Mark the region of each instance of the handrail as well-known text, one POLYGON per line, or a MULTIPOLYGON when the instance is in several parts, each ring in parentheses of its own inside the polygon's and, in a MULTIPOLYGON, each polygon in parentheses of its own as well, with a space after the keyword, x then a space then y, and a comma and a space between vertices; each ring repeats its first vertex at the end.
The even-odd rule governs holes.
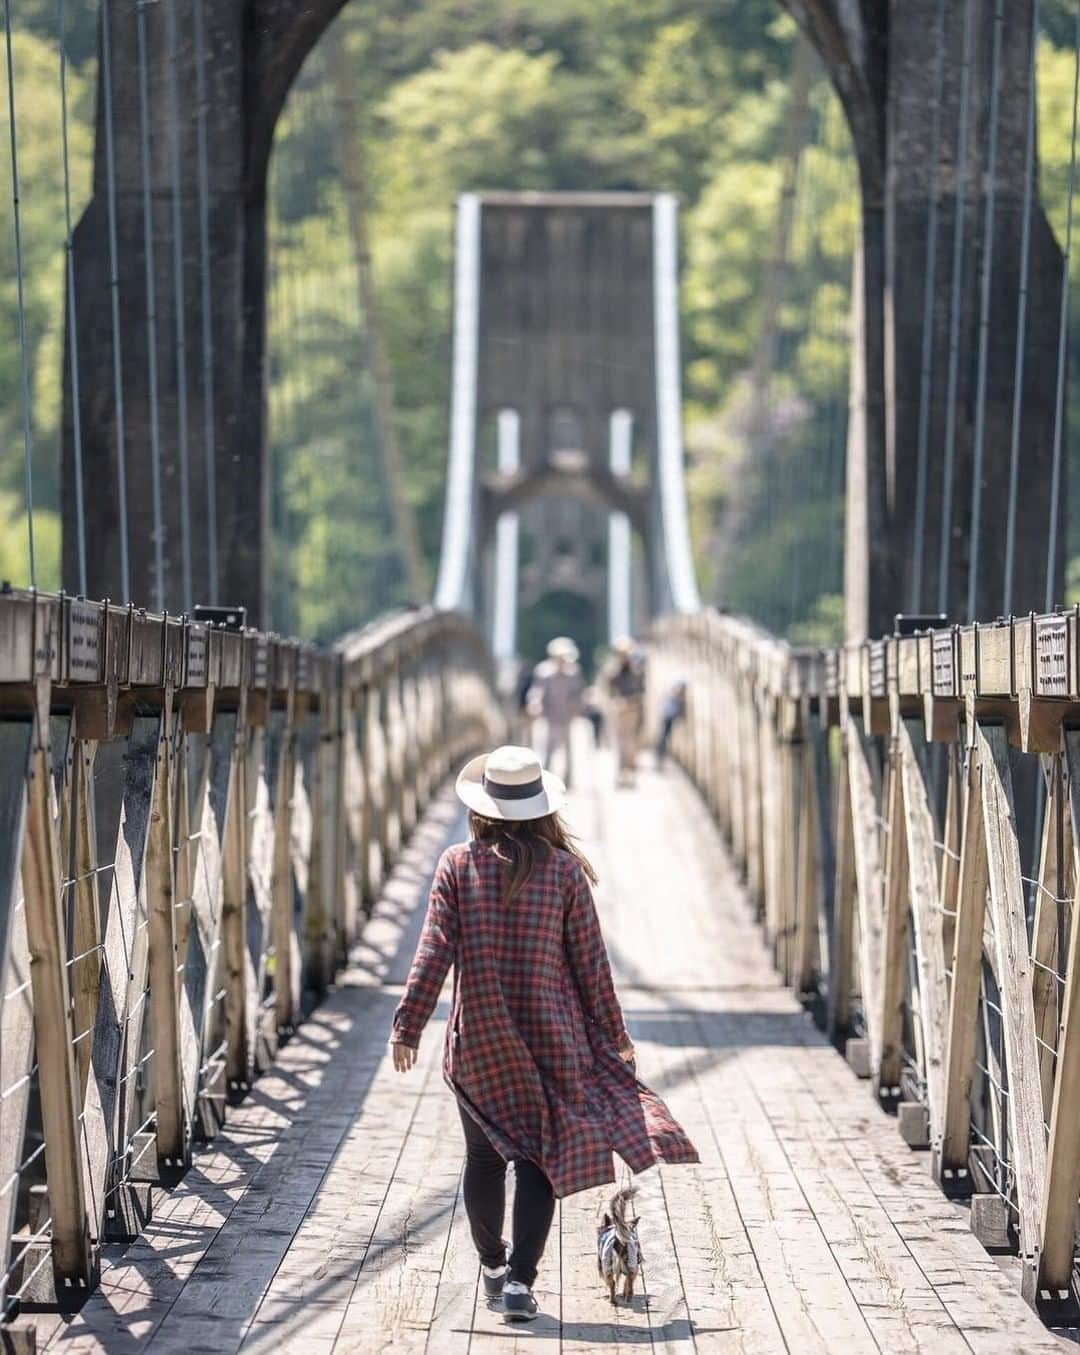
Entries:
POLYGON ((190 1163, 192 1141, 218 1132, 230 1098, 241 1095, 343 965, 388 871, 428 801, 456 761, 503 733, 484 637, 468 618, 427 608, 395 613, 325 648, 254 630, 233 630, 126 606, 30 591, 0 592, 0 1102, 0 1311, 9 1317, 23 1301, 77 1306, 95 1282, 101 1244, 133 1237, 149 1216, 151 1184, 170 1184, 190 1163))
POLYGON ((929 1147, 933 1176, 949 1195, 972 1195, 971 1225, 987 1244, 1019 1253, 1024 1297, 1045 1306, 1068 1298, 1074 1257, 1075 1214, 1080 1183, 1080 926, 1073 925, 1073 900, 1080 867, 1080 609, 900 634, 831 649, 792 646, 742 619, 711 611, 658 621, 650 654, 650 683, 659 690, 681 676, 688 684, 688 712, 672 749, 702 791, 730 841, 784 981, 806 1000, 914 1146, 929 1147))

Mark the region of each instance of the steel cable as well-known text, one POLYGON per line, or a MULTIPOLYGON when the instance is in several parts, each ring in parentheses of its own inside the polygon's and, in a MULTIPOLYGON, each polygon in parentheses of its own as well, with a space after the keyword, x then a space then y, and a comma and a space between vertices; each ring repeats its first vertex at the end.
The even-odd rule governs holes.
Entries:
POLYGON ((1023 403, 1023 386, 1026 352, 1026 326, 1030 265, 1030 239, 1036 140, 1036 65, 1039 25, 1039 0, 1032 0, 1028 99, 1024 175, 1023 213, 1021 230, 1020 265, 1010 449, 1010 469, 1007 513, 1003 600, 1003 615, 1011 615, 1015 548, 1015 533, 1019 480, 1021 418, 1023 403))
POLYGON ((177 386, 177 420, 180 493, 182 597, 184 611, 189 614, 193 606, 191 541, 191 521, 187 385, 187 366, 182 199, 181 193, 178 60, 175 0, 168 0, 165 6, 169 68, 169 86, 173 268, 177 386))
POLYGON ((1066 226, 1063 250, 1057 372, 1052 461, 1052 474, 1045 591, 1045 608, 1048 612, 1054 604, 1054 579, 1055 575, 1065 412, 1066 371, 1068 363, 1068 327, 1070 292, 1070 264, 1072 243, 1073 207, 1076 174, 1078 94, 1080 90, 1080 8, 1075 17, 1074 47, 1074 71, 1071 140, 1066 215, 1066 226))
POLYGON ((976 620, 986 415, 988 360, 994 241, 1001 53, 1004 18, 1004 0, 996 0, 990 73, 991 97, 989 120, 984 216, 975 421, 972 475, 972 499, 967 600, 967 620, 976 620))
POLYGON ((10 0, 4 0, 4 8, 11 176, 12 180, 13 224, 16 273, 20 384, 21 393, 25 491, 27 522, 29 572, 31 588, 36 588, 37 577, 34 528, 33 467, 33 443, 31 417, 28 346, 26 327, 20 193, 10 0))
POLYGON ((109 0, 102 0, 101 21, 101 50, 104 118, 110 289, 114 396, 117 442, 117 481, 121 600, 128 604, 131 600, 129 534, 127 504, 126 446, 121 329, 119 307, 119 278, 113 99, 111 67, 111 21, 109 0))
POLYGON ((200 266, 202 325, 202 355, 204 450, 206 487, 207 537, 207 569, 210 603, 216 605, 219 599, 216 482, 216 438, 213 371, 214 361, 212 310, 211 259, 209 230, 209 199, 207 133, 207 99, 205 61, 204 0, 194 0, 193 10, 195 39, 197 124, 197 175, 199 207, 200 266))
POLYGON ((78 351, 76 289, 72 234, 68 122, 65 0, 58 0, 58 31, 64 202, 68 340, 68 353, 71 388, 77 559, 78 565, 78 592, 84 596, 88 593, 80 377, 78 351))
POLYGON ((952 524, 953 474, 955 455, 961 307, 964 252, 964 222, 966 211, 966 183, 968 167, 968 138, 970 111, 974 0, 966 0, 964 8, 960 101, 957 152, 953 242, 946 417, 938 586, 938 612, 948 612, 952 524))
POLYGON ((923 307, 916 463, 916 489, 910 606, 913 613, 922 610, 922 599, 928 466, 929 426, 934 327, 933 310, 936 286, 939 203, 939 169, 945 45, 944 37, 946 0, 938 0, 935 16, 936 53, 935 94, 932 110, 930 162, 930 194, 927 219, 926 254, 923 307))
POLYGON ((142 189, 148 377, 149 386, 154 560, 155 564, 154 606, 161 613, 165 608, 164 540, 158 395, 156 286, 152 196, 151 192, 150 117, 147 65, 146 11, 148 0, 136 0, 142 189))

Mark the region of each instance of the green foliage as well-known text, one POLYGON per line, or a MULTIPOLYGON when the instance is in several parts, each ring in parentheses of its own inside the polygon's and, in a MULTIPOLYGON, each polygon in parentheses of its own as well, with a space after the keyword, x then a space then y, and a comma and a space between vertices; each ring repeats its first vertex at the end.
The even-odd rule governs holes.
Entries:
MULTIPOLYGON (((58 535, 61 386, 64 339, 64 186, 59 55, 55 39, 56 5, 31 7, 13 32, 12 65, 14 70, 21 240, 21 272, 25 322, 29 441, 33 475, 39 586, 56 586, 59 581, 58 535)), ((7 154, 10 126, 6 93, 0 103, 0 143, 5 150, 0 178, 0 199, 4 204, 0 241, 0 484, 4 521, 2 553, 3 567, 13 583, 30 583, 24 524, 25 451, 23 380, 19 338, 19 284, 12 204, 11 162, 7 154)), ((82 70, 73 65, 67 70, 69 174, 73 216, 78 213, 89 192, 92 144, 88 85, 93 75, 92 63, 82 70)))
MULTIPOLYGON (((814 81, 764 429, 754 427, 747 382, 761 328, 761 302, 774 248, 795 26, 771 0, 470 0, 353 0, 324 42, 343 45, 354 79, 368 197, 369 239, 396 393, 395 419, 430 575, 438 555, 448 428, 453 201, 470 188, 673 188, 683 196, 683 293, 686 432, 692 527, 700 575, 708 594, 807 641, 835 635, 841 586, 851 254, 858 220, 858 193, 848 133, 838 101, 821 75, 814 81)), ((275 624, 326 639, 407 598, 377 453, 371 363, 341 182, 339 112, 328 82, 324 46, 314 51, 285 107, 275 146, 271 184, 270 407, 275 624)), ((13 10, 27 362, 40 584, 59 579, 59 447, 64 335, 64 200, 57 0, 22 0, 13 10)), ((0 576, 27 582, 23 419, 9 161, 4 153, 0 192, 0 576)), ((1074 0, 1043 0, 1039 72, 1039 177, 1048 217, 1060 242, 1065 238, 1072 106, 1074 0)), ((76 221, 90 187, 97 23, 96 0, 65 0, 72 217, 76 221)), ((1070 428, 1080 427, 1080 306, 1070 311, 1070 428)), ((1080 520, 1080 438, 1069 438, 1071 521, 1080 520)), ((1080 591, 1080 555, 1070 568, 1070 588, 1080 591)), ((1080 273, 1074 221, 1073 286, 1080 273)))

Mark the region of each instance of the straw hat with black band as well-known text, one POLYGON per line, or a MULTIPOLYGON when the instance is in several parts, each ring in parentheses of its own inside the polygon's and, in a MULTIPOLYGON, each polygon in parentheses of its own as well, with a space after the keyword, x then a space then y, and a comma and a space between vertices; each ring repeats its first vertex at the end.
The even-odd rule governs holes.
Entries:
POLYGON ((566 787, 558 777, 543 768, 537 755, 529 748, 507 745, 471 759, 462 770, 456 782, 456 794, 468 808, 487 819, 519 821, 541 818, 558 811, 566 799, 566 787))

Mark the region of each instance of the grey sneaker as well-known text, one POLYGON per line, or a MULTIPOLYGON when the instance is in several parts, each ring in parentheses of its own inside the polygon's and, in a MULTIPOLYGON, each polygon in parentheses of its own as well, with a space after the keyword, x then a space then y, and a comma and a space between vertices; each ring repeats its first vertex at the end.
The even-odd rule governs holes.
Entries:
POLYGON ((529 1321, 536 1317, 538 1310, 538 1305, 529 1287, 519 1281, 510 1281, 504 1285, 502 1292, 505 1316, 508 1321, 529 1321))
POLYGON ((508 1272, 506 1264, 499 1267, 492 1268, 481 1266, 484 1293, 487 1298, 497 1298, 502 1295, 508 1272))

